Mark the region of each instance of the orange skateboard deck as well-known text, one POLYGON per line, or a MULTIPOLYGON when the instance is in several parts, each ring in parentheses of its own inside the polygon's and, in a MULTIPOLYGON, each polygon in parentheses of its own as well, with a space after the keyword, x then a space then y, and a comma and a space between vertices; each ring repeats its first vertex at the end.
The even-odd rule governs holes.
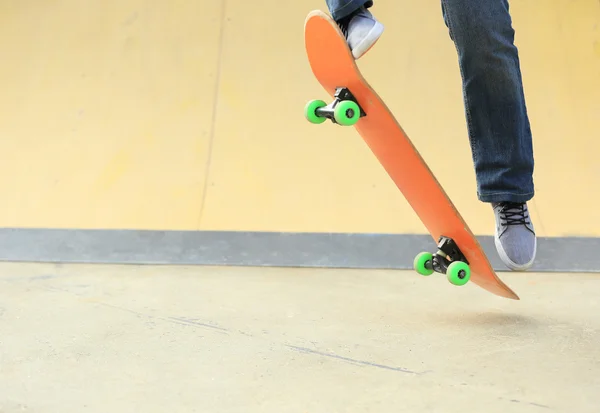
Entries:
POLYGON ((445 274, 453 285, 463 285, 470 281, 492 293, 505 298, 519 300, 518 296, 497 276, 479 243, 413 144, 386 105, 370 86, 360 72, 343 35, 336 23, 324 12, 316 10, 309 13, 306 19, 304 29, 306 53, 314 76, 334 101, 328 104, 321 100, 313 100, 306 105, 305 115, 308 120, 316 124, 324 122, 328 119, 337 124, 347 126, 353 125, 365 142, 414 210, 437 244, 436 253, 423 252, 417 256, 413 264, 416 271, 423 275, 438 273, 445 274))

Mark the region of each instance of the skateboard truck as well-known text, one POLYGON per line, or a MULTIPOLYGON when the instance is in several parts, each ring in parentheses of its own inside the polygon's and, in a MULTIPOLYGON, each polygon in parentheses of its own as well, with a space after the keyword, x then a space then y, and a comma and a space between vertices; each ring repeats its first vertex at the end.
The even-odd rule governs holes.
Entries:
POLYGON ((433 254, 429 252, 423 252, 417 255, 414 260, 414 268, 420 275, 428 276, 436 272, 446 275, 450 283, 459 286, 466 284, 470 278, 470 269, 468 261, 453 239, 445 236, 441 236, 438 241, 438 251, 433 254))
POLYGON ((309 122, 316 124, 324 123, 329 118, 333 123, 345 126, 352 126, 362 117, 367 115, 359 105, 357 100, 347 87, 337 87, 334 95, 334 99, 332 103, 328 104, 322 100, 315 100, 309 101, 305 107, 305 116, 309 122))

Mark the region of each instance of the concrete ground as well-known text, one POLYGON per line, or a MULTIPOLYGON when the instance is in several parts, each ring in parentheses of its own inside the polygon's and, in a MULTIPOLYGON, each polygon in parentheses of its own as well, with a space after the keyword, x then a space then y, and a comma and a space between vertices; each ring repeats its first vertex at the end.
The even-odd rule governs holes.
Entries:
POLYGON ((61 265, 1 263, 0 268, 0 413, 28 412, 61 413, 172 412, 263 412, 284 413, 385 412, 597 412, 600 401, 600 276, 581 274, 501 274, 521 296, 521 301, 502 300, 474 286, 453 287, 443 279, 423 278, 409 272, 357 270, 61 265))

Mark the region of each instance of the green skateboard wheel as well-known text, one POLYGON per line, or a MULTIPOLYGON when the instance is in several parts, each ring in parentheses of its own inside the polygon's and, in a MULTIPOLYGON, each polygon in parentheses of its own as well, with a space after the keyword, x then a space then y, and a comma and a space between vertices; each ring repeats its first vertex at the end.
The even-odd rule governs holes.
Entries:
POLYGON ((305 116, 308 121, 314 124, 318 124, 322 123, 326 121, 326 117, 321 117, 317 115, 316 110, 323 107, 327 105, 324 101, 320 100, 312 100, 307 103, 305 107, 305 116))
POLYGON ((431 275, 434 271, 432 267, 432 261, 433 255, 428 252, 422 252, 415 257, 413 264, 415 271, 421 275, 427 276, 431 275))
POLYGON ((447 277, 450 283, 459 286, 465 285, 469 280, 471 275, 469 266, 465 262, 459 261, 454 261, 448 266, 447 271, 447 277))
POLYGON ((351 101, 341 101, 335 106, 334 113, 334 117, 337 123, 341 125, 348 126, 354 125, 358 121, 360 117, 360 108, 355 102, 351 101))

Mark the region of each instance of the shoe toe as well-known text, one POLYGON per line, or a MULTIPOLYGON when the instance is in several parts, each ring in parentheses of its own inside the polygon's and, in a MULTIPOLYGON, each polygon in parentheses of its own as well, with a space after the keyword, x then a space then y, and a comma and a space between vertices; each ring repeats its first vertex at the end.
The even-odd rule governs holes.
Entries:
POLYGON ((507 266, 513 270, 519 271, 523 271, 531 267, 536 255, 537 244, 535 235, 525 229, 517 228, 510 228, 500 237, 496 236, 495 240, 497 249, 501 259, 507 266))

